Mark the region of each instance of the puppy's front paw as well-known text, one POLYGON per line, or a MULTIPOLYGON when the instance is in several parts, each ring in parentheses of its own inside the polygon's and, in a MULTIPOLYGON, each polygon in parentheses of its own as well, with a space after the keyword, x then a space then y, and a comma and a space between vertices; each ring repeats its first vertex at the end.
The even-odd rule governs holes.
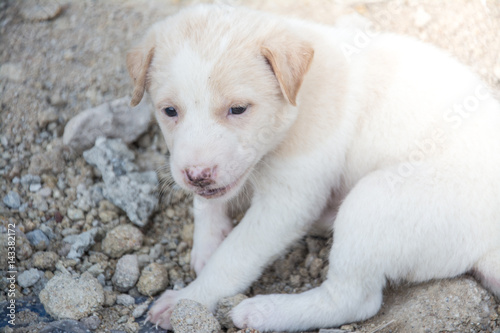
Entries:
POLYGON ((149 311, 147 317, 146 321, 153 323, 155 325, 168 330, 172 329, 170 322, 170 318, 173 310, 175 306, 181 297, 181 291, 167 290, 162 295, 154 304, 149 311))
POLYGON ((265 296, 257 296, 243 301, 234 308, 231 312, 231 317, 235 326, 242 329, 245 328, 250 328, 265 331, 270 329, 270 325, 282 320, 277 312, 277 303, 274 295, 267 295, 265 296))

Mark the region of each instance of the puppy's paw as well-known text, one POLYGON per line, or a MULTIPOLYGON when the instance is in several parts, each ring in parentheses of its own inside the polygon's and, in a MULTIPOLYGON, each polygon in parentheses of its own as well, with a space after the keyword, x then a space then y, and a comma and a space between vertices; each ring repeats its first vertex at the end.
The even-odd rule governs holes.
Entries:
POLYGON ((175 306, 181 297, 181 291, 167 290, 162 295, 154 304, 149 311, 146 320, 157 326, 159 326, 164 329, 171 330, 170 318, 173 310, 175 306))
POLYGON ((271 326, 282 320, 279 316, 277 307, 278 305, 275 295, 266 295, 264 296, 257 296, 243 301, 234 308, 231 312, 231 317, 235 326, 242 329, 247 328, 256 329, 260 331, 265 331, 271 329, 271 326))

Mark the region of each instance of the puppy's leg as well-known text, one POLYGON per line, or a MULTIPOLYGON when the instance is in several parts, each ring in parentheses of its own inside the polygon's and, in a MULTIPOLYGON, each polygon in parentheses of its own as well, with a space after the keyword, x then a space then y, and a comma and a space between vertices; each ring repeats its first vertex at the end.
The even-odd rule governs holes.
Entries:
MULTIPOLYGON (((275 331, 304 330, 321 327, 335 327, 348 322, 363 320, 376 314, 382 303, 382 291, 387 279, 418 281, 455 276, 469 270, 480 252, 477 228, 477 210, 466 205, 468 192, 456 190, 457 186, 433 181, 424 173, 405 179, 402 185, 393 189, 388 184, 383 171, 375 172, 361 180, 349 194, 340 207, 334 225, 334 239, 330 256, 328 279, 319 287, 298 295, 274 295, 258 296, 244 301, 233 309, 232 316, 235 325, 241 328, 249 327, 264 331, 275 331)), ((498 269, 498 260, 493 266, 493 255, 482 264, 486 267, 498 269)), ((489 276, 498 276, 498 271, 489 270, 489 276)), ((460 178, 454 185, 459 185, 460 178)))
POLYGON ((333 224, 335 220, 341 201, 340 196, 333 195, 329 202, 326 208, 325 208, 317 221, 315 221, 308 233, 310 235, 324 237, 331 234, 333 229, 333 224))
POLYGON ((494 293, 496 297, 500 299, 500 249, 496 249, 488 254, 482 258, 475 264, 474 269, 476 275, 483 285, 494 293))
POLYGON ((213 200, 210 201, 199 197, 194 197, 194 223, 195 225, 193 239, 193 247, 191 253, 191 266, 198 276, 208 260, 233 228, 232 222, 227 213, 227 204, 224 202, 213 200))
MULTIPOLYGON (((218 300, 223 297, 230 296, 243 291, 258 277, 269 262, 274 259, 305 234, 313 220, 318 217, 318 207, 324 207, 328 198, 327 194, 329 190, 325 177, 316 173, 309 173, 300 177, 290 175, 283 179, 291 179, 289 183, 283 182, 274 185, 269 179, 262 180, 266 186, 265 190, 255 193, 251 206, 240 223, 230 233, 214 253, 195 281, 185 288, 177 292, 168 291, 156 302, 149 312, 147 320, 164 328, 170 328, 170 316, 172 309, 179 299, 185 298, 197 301, 207 306, 210 310, 214 310, 218 300)), ((300 166, 295 168, 291 167, 280 169, 284 172, 299 172, 307 168, 300 166)))

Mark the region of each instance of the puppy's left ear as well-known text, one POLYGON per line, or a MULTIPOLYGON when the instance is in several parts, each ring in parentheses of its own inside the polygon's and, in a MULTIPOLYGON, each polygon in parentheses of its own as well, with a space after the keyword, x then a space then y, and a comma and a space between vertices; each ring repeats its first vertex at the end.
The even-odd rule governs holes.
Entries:
POLYGON ((292 35, 278 38, 272 38, 265 43, 261 48, 262 55, 268 60, 279 83, 283 94, 290 104, 296 106, 296 98, 304 77, 311 65, 314 54, 314 50, 310 44, 306 41, 296 40, 292 35))
POLYGON ((150 65, 154 55, 155 43, 155 35, 154 30, 151 29, 146 35, 145 39, 127 53, 126 62, 129 74, 133 81, 134 87, 132 95, 131 105, 136 106, 142 100, 147 84, 147 76, 150 65))

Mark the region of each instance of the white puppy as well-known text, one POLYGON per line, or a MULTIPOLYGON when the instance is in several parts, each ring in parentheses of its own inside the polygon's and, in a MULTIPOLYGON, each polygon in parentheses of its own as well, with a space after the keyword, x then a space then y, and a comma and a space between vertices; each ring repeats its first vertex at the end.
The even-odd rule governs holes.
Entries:
POLYGON ((195 194, 195 228, 192 264, 198 276, 186 289, 165 292, 150 310, 148 320, 168 329, 171 311, 180 298, 197 300, 213 311, 219 299, 244 291, 261 273, 266 266, 313 227, 329 226, 334 235, 327 280, 319 287, 297 295, 262 295, 243 301, 231 312, 235 326, 278 331, 338 326, 344 323, 363 320, 377 313, 382 303, 382 292, 387 280, 416 282, 452 277, 472 270, 495 295, 500 297, 500 106, 483 83, 469 69, 435 48, 403 36, 369 33, 370 43, 360 50, 351 47, 358 31, 349 27, 337 28, 276 16, 246 9, 206 5, 189 8, 152 26, 141 43, 127 55, 127 66, 135 84, 132 105, 138 104, 147 89, 155 104, 157 119, 170 150, 172 176, 179 185, 195 194), (227 212, 232 203, 247 198, 251 204, 240 224, 233 229, 227 212))

